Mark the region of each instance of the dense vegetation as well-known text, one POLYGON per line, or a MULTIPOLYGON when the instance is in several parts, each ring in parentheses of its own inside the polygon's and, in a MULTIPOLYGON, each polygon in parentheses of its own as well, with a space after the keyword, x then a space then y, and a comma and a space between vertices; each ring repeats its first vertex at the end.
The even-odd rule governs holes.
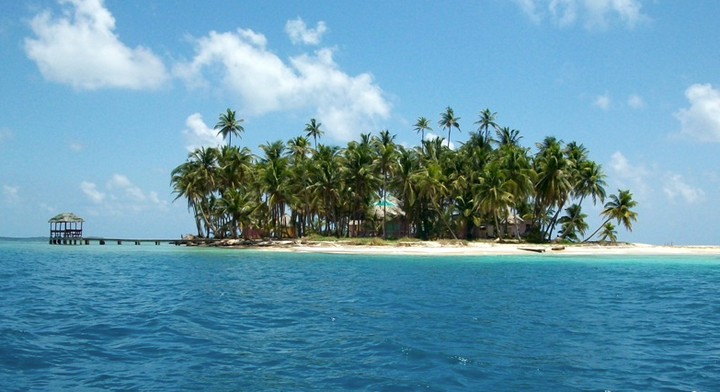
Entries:
MULTIPOLYGON (((487 109, 481 111, 468 140, 455 150, 449 148, 452 128, 460 131, 459 120, 449 106, 440 116, 438 126, 448 131, 448 139, 425 140, 425 133, 432 130, 430 120, 420 116, 414 126, 421 139, 420 146, 409 148, 396 144, 396 135, 385 130, 376 135, 364 134, 344 147, 325 145, 318 142, 324 133, 321 124, 312 118, 305 126, 304 133, 285 142, 278 140, 260 146, 261 155, 256 156, 246 147, 232 146, 232 135, 241 138, 244 128, 233 110, 222 113, 215 128, 229 143, 221 148, 200 148, 190 153, 186 161, 172 171, 171 183, 178 198, 184 197, 195 218, 198 235, 222 238, 243 236, 300 237, 312 234, 341 237, 361 235, 399 235, 424 239, 447 238, 477 238, 480 227, 494 227, 492 234, 501 240, 511 232, 520 235, 510 226, 522 224, 529 229, 525 235, 529 241, 567 240, 579 242, 588 230, 582 202, 602 203, 606 201, 605 176, 600 165, 589 159, 589 150, 575 141, 567 143, 550 136, 535 144, 535 151, 521 145, 520 131, 497 125, 496 114, 487 109), (389 234, 386 226, 391 218, 399 225, 399 230, 389 234)), ((630 231, 637 216, 632 209, 636 204, 628 190, 619 190, 617 195, 610 195, 601 214, 607 219, 590 237, 601 231, 601 240, 616 241, 614 220, 630 231)))

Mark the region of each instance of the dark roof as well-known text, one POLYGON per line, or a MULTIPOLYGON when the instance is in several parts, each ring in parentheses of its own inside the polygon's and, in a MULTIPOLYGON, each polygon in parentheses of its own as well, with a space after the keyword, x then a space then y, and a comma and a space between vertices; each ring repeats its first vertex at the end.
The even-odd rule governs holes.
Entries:
POLYGON ((68 222, 84 222, 84 220, 73 213, 67 212, 63 213, 61 213, 55 216, 48 221, 49 223, 68 222))

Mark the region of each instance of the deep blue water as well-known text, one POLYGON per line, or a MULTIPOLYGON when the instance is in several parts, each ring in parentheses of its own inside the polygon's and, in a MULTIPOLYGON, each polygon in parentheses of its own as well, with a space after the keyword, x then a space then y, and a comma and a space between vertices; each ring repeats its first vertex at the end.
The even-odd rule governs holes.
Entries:
POLYGON ((242 250, 185 248, 166 245, 51 246, 41 241, 0 241, 0 391, 100 391, 111 390, 134 391, 345 391, 720 391, 720 257, 561 257, 545 255, 490 257, 394 257, 268 253, 242 250))

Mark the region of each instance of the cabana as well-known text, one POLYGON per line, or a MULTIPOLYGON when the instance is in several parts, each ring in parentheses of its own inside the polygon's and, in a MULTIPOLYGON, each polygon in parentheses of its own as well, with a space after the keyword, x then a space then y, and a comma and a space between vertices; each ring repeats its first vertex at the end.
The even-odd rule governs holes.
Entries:
POLYGON ((84 220, 73 213, 60 213, 48 221, 50 224, 50 233, 49 244, 61 244, 65 245, 70 244, 77 244, 82 238, 82 227, 84 220))

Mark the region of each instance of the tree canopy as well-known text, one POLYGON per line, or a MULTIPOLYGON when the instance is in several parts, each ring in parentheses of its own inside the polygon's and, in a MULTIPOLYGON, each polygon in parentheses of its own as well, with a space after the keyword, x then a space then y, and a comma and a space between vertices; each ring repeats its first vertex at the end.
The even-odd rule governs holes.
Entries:
POLYGON ((448 105, 437 124, 448 131, 448 144, 441 138, 425 141, 424 132, 430 129, 430 119, 420 116, 411 129, 423 135, 420 146, 407 147, 395 143, 396 135, 386 129, 375 135, 366 134, 342 147, 317 143, 323 132, 316 118, 305 124, 304 133, 287 141, 278 140, 261 145, 259 155, 253 155, 249 148, 230 145, 230 137, 244 131, 233 110, 223 113, 216 128, 229 142, 221 148, 203 147, 190 153, 186 161, 171 171, 171 184, 177 199, 184 198, 194 216, 198 235, 210 237, 295 237, 317 234, 341 237, 364 236, 470 239, 496 237, 501 240, 511 235, 539 242, 555 240, 577 241, 588 231, 583 204, 608 201, 602 211, 604 232, 602 238, 615 241, 614 220, 630 231, 637 215, 633 210, 636 204, 628 190, 607 197, 605 177, 601 165, 589 159, 589 150, 575 140, 567 143, 549 135, 531 148, 522 146, 520 131, 497 124, 497 114, 487 109, 480 111, 477 132, 470 132, 467 141, 455 149, 448 148, 451 128, 459 129, 458 118, 448 105))

